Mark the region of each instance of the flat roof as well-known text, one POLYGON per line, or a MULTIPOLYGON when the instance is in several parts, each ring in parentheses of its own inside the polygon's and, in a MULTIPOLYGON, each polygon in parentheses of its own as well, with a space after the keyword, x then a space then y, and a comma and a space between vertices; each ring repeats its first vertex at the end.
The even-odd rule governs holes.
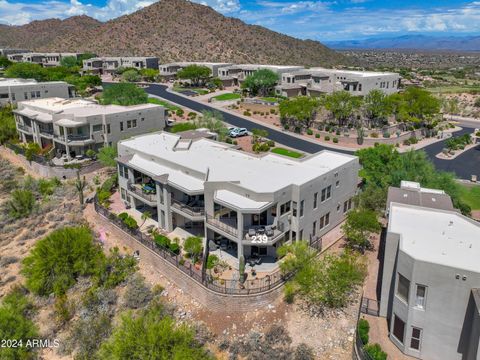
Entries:
POLYGON ((201 61, 195 62, 197 61, 189 62, 185 62, 176 62, 161 64, 158 66, 167 66, 165 67, 172 66, 181 66, 196 65, 215 66, 228 66, 233 65, 233 63, 223 62, 205 62, 201 61))
POLYGON ((35 81, 37 80, 31 79, 30 79, 8 78, 0 78, 0 86, 11 86, 9 87, 16 86, 34 85, 57 84, 66 84, 68 83, 62 81, 40 82, 35 81))
POLYGON ((355 156, 325 150, 302 159, 293 159, 271 153, 260 156, 237 150, 231 145, 214 141, 209 139, 199 139, 192 142, 189 148, 176 151, 175 147, 181 136, 164 132, 158 132, 129 138, 118 143, 126 150, 121 155, 137 154, 147 161, 143 164, 145 170, 149 170, 160 164, 168 168, 160 170, 165 173, 180 167, 187 169, 189 173, 196 172, 198 177, 204 178, 208 176, 208 181, 219 181, 234 182, 243 187, 259 193, 270 193, 293 184, 303 184, 316 178, 334 169, 353 161, 358 161, 355 156))
POLYGON ((477 222, 454 211, 439 210, 416 206, 396 203, 391 203, 388 228, 389 232, 400 234, 400 247, 405 253, 418 260, 480 273, 480 223, 477 222))
POLYGON ((44 98, 42 99, 38 99, 26 101, 22 101, 20 104, 21 110, 25 107, 27 107, 31 110, 39 112, 46 112, 58 114, 59 113, 72 114, 76 116, 87 116, 101 114, 112 114, 130 111, 140 110, 159 107, 164 108, 160 105, 152 104, 145 104, 129 106, 113 105, 101 105, 91 100, 81 99, 44 98))
POLYGON ((222 189, 215 192, 214 199, 222 202, 228 205, 232 205, 236 208, 243 209, 258 210, 262 209, 270 204, 270 202, 260 201, 256 201, 231 191, 222 189))
POLYGON ((401 188, 389 187, 387 198, 387 209, 392 202, 406 204, 421 206, 430 208, 447 210, 451 211, 455 211, 450 196, 441 191, 433 189, 406 187, 402 186, 401 188))

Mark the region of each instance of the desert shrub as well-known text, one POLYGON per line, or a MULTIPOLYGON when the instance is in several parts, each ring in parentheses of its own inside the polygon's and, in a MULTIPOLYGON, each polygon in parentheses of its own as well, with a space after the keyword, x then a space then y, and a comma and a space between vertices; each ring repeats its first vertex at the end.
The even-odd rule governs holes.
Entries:
POLYGON ((85 153, 87 157, 91 158, 95 157, 96 153, 93 149, 88 149, 85 153))
POLYGON ((163 235, 159 234, 156 234, 154 238, 154 242, 159 246, 164 248, 168 248, 171 242, 169 238, 163 235))
POLYGON ((315 136, 315 138, 319 139, 321 136, 319 133, 316 133, 315 136))
POLYGON ((243 115, 246 116, 251 116, 252 114, 248 111, 247 110, 243 112, 243 115))
POLYGON ((108 207, 110 204, 110 197, 112 194, 108 191, 103 190, 99 190, 97 193, 97 198, 99 203, 104 206, 108 207))
POLYGON ((198 115, 194 112, 189 112, 188 115, 189 118, 194 118, 198 115))
POLYGON ((132 277, 128 280, 126 290, 124 296, 124 301, 125 305, 129 308, 135 309, 143 307, 147 305, 151 300, 153 296, 151 289, 147 285, 141 275, 137 274, 132 277))
POLYGON ((368 344, 369 340, 369 331, 370 327, 368 321, 365 319, 360 319, 358 323, 358 330, 357 328, 358 334, 363 344, 368 344))
POLYGON ((325 136, 325 141, 330 141, 330 136, 325 136))
POLYGON ((22 272, 26 278, 26 284, 27 288, 36 294, 45 296, 53 293, 57 295, 62 295, 72 286, 76 283, 78 277, 92 275, 96 274, 100 263, 105 259, 102 251, 99 246, 94 244, 91 231, 86 227, 67 227, 55 231, 46 237, 38 241, 33 248, 30 253, 23 261, 22 272))
MULTIPOLYGON (((20 341, 24 344, 29 340, 38 338, 38 330, 31 319, 33 310, 33 306, 28 299, 23 288, 16 287, 4 297, 0 306, 0 339, 14 339, 20 341)), ((31 359, 36 358, 33 353, 34 349, 26 346, 10 347, 2 347, 0 354, 0 359, 31 359)))
POLYGON ((218 264, 219 260, 218 256, 214 254, 209 254, 208 257, 207 262, 207 266, 206 264, 207 269, 211 269, 215 267, 218 264))
POLYGON ((177 109, 176 111, 176 115, 180 117, 182 117, 184 114, 184 110, 182 109, 177 109))
POLYGON ((107 257, 103 257, 101 264, 97 266, 98 270, 96 279, 99 286, 103 286, 106 288, 112 288, 122 283, 123 282, 138 269, 137 260, 132 256, 125 256, 120 254, 119 249, 115 247, 116 248, 111 249, 109 254, 107 257))
POLYGON ((290 282, 289 282, 285 284, 284 291, 284 300, 288 303, 290 304, 294 302, 295 295, 295 291, 296 292, 294 283, 290 282))
POLYGON ((378 138, 379 136, 380 135, 376 132, 372 132, 371 134, 370 132, 370 137, 374 138, 378 138))
POLYGON ((313 130, 311 129, 307 129, 306 133, 308 134, 306 135, 313 135, 313 130))
POLYGON ((54 310, 54 315, 57 322, 61 324, 65 324, 67 322, 73 317, 74 313, 74 307, 73 303, 70 302, 65 294, 64 294, 60 296, 59 296, 55 299, 54 310))
POLYGON ((386 132, 383 133, 383 137, 386 138, 390 138, 391 134, 390 133, 386 131, 386 132))
POLYGON ((265 335, 265 342, 271 345, 277 344, 281 344, 286 345, 291 343, 292 341, 291 337, 289 336, 288 332, 284 326, 279 324, 272 324, 266 332, 265 335))
POLYGON ((382 350, 381 346, 377 343, 375 344, 369 344, 364 346, 364 350, 368 353, 372 360, 386 360, 387 358, 387 354, 382 350))
POLYGON ((335 137, 332 139, 333 143, 338 143, 338 141, 339 141, 337 137, 335 137))
POLYGON ((276 112, 277 111, 273 108, 272 108, 269 110, 270 114, 275 114, 276 112))
POLYGON ((11 197, 7 204, 8 206, 10 216, 15 219, 27 217, 35 210, 36 206, 36 201, 35 196, 32 191, 28 190, 23 190, 19 189, 15 190, 11 193, 11 197))
POLYGON ((39 191, 42 196, 52 195, 57 187, 61 185, 61 183, 59 179, 55 177, 49 180, 45 179, 40 179, 38 182, 38 189, 39 191))
POLYGON ((207 352, 195 339, 195 330, 186 324, 177 324, 173 318, 166 314, 164 306, 156 304, 134 315, 132 312, 128 312, 122 316, 120 324, 114 329, 112 334, 108 340, 102 344, 97 355, 99 358, 115 360, 132 359, 144 359, 151 358, 153 353, 156 359, 203 359, 207 360, 212 358, 207 352))
POLYGON ((313 349, 306 344, 304 343, 300 343, 296 348, 294 354, 293 360, 313 360, 315 359, 315 355, 313 349))

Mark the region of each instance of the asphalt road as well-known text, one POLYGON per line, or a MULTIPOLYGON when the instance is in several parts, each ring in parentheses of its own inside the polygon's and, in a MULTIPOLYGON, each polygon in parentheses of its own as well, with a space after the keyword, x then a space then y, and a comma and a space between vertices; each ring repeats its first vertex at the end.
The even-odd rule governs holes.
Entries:
MULTIPOLYGON (((464 153, 453 160, 442 160, 435 157, 444 147, 444 141, 440 141, 423 148, 438 170, 454 172, 457 177, 470 180, 471 176, 475 174, 480 178, 480 145, 464 153)), ((309 153, 314 153, 323 150, 333 150, 338 152, 351 154, 351 151, 334 149, 300 139, 285 132, 272 129, 227 112, 220 111, 223 115, 226 122, 234 126, 247 128, 249 130, 255 128, 267 130, 269 134, 269 138, 279 143, 298 150, 309 153)), ((156 95, 170 101, 200 112, 203 110, 219 110, 176 94, 166 91, 166 86, 162 85, 153 84, 145 89, 149 94, 156 95)), ((466 123, 462 125, 465 128, 459 132, 454 135, 460 135, 468 132, 472 132, 475 124, 466 123)))

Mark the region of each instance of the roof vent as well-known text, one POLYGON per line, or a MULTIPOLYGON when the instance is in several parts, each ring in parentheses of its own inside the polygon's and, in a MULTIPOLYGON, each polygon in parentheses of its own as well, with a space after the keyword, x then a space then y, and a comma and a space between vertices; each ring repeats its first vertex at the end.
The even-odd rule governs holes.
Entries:
POLYGON ((447 226, 453 226, 453 221, 449 221, 449 225, 447 226))

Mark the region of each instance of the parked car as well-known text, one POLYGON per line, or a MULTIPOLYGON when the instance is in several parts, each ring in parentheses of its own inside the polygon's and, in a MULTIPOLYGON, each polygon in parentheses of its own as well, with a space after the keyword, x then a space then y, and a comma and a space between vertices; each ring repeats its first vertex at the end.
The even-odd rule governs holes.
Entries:
POLYGON ((229 136, 233 138, 241 137, 243 136, 247 136, 248 134, 248 132, 246 128, 237 128, 235 129, 234 129, 229 132, 229 136))

